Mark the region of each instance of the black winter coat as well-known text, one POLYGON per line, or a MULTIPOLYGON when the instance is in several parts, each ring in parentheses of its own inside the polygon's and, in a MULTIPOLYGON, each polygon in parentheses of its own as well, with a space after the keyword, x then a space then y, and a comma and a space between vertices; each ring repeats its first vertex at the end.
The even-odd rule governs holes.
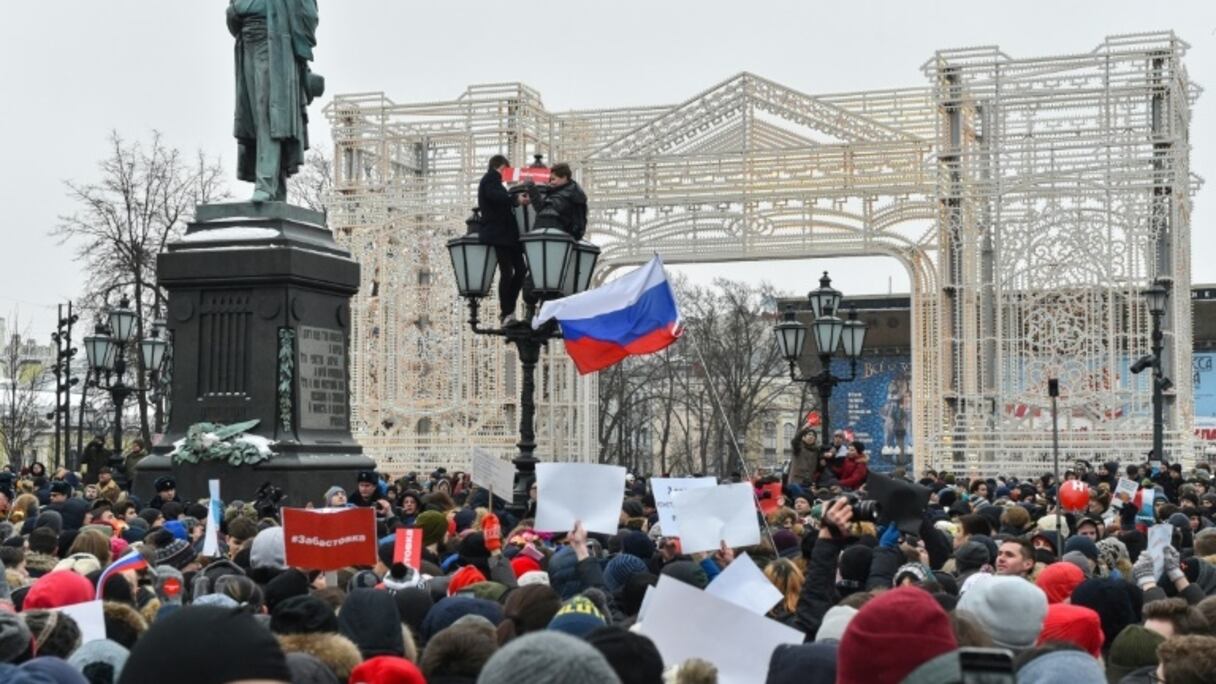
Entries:
POLYGON ((489 245, 511 247, 519 247, 519 231, 514 212, 515 201, 503 185, 500 173, 495 170, 490 170, 481 179, 478 190, 478 206, 481 212, 482 224, 480 235, 480 243, 489 245))
POLYGON ((587 223, 587 197, 577 182, 572 179, 563 186, 550 190, 541 200, 537 208, 536 228, 556 227, 578 239, 582 239, 586 231, 587 223))

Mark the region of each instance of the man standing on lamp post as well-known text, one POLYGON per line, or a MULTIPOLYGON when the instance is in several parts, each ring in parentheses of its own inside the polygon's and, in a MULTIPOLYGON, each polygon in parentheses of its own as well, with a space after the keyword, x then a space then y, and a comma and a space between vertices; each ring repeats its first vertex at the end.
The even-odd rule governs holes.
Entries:
POLYGON ((526 267, 519 237, 519 230, 513 209, 518 204, 526 207, 530 201, 526 193, 512 194, 504 188, 501 170, 511 165, 504 155, 495 155, 489 160, 487 172, 480 181, 478 191, 478 201, 482 222, 479 238, 480 242, 494 247, 499 271, 499 281, 498 288, 501 322, 505 325, 516 322, 515 314, 516 302, 524 283, 526 267))

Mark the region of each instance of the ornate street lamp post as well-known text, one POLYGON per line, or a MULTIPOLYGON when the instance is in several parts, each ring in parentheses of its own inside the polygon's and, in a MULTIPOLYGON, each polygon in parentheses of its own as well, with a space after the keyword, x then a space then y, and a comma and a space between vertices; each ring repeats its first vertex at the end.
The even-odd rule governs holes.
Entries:
POLYGON ((468 233, 447 243, 454 270, 458 294, 468 300, 470 329, 477 334, 503 337, 507 343, 516 346, 522 369, 518 455, 513 461, 517 472, 510 510, 518 515, 526 511, 530 487, 535 477, 535 372, 541 349, 549 340, 561 338, 561 332, 553 321, 534 331, 530 323, 537 313, 538 304, 587 290, 600 252, 599 248, 587 241, 578 241, 568 234, 554 227, 547 227, 542 215, 537 217, 536 228, 520 237, 528 270, 527 277, 535 301, 526 304, 526 314, 522 321, 499 328, 482 328, 479 319, 480 300, 489 294, 497 262, 493 247, 481 244, 478 237, 481 224, 479 210, 474 207, 473 214, 467 221, 468 233))
MULTIPOLYGON (((141 378, 137 378, 134 386, 126 384, 127 367, 126 358, 127 349, 137 328, 138 316, 129 306, 129 300, 124 295, 119 306, 108 313, 108 326, 98 323, 93 334, 83 340, 89 365, 95 377, 88 384, 109 392, 115 411, 113 423, 113 450, 110 460, 112 468, 121 465, 123 449, 123 408, 126 400, 131 394, 147 392, 148 388, 140 385, 141 378)), ((166 343, 161 337, 161 324, 158 320, 153 326, 150 336, 140 341, 140 350, 144 367, 152 376, 157 373, 164 358, 166 343)))
POLYGON ((1163 394, 1169 382, 1163 374, 1162 360, 1163 346, 1162 320, 1168 304, 1169 291, 1163 283, 1157 282, 1143 292, 1152 321, 1151 344, 1152 366, 1153 445, 1153 459, 1165 462, 1164 447, 1164 399, 1163 394))
POLYGON ((818 288, 807 295, 815 318, 811 325, 822 370, 808 378, 798 375, 798 364, 807 336, 807 327, 797 320, 795 311, 791 308, 785 312, 782 322, 775 327, 774 333, 782 355, 789 363, 791 381, 810 384, 817 391, 822 418, 823 444, 827 444, 831 434, 829 404, 832 391, 837 384, 853 381, 856 375, 856 362, 862 353, 867 325, 857 319, 855 310, 850 310, 848 321, 836 316, 843 294, 831 287, 831 280, 825 271, 818 288), (839 346, 850 363, 849 377, 838 377, 831 373, 831 361, 839 346))

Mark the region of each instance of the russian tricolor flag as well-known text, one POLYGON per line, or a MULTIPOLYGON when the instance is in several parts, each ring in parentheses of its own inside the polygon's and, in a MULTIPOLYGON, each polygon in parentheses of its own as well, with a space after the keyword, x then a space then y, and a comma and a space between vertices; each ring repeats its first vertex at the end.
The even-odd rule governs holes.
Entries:
POLYGON ((534 329, 553 319, 560 323, 567 351, 581 374, 595 372, 616 364, 627 356, 654 353, 672 344, 682 333, 678 307, 660 258, 656 255, 648 264, 625 276, 598 288, 543 304, 532 324, 534 329))
POLYGON ((101 599, 105 586, 106 581, 113 575, 129 570, 139 570, 147 567, 147 563, 144 557, 138 549, 131 549, 128 553, 112 563, 102 572, 98 579, 96 591, 96 599, 101 599))

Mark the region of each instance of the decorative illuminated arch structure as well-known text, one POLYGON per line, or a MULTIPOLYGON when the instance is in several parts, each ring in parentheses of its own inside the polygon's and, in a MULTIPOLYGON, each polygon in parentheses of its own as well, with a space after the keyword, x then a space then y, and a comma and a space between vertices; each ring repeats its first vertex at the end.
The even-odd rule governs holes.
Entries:
MULTIPOLYGON (((1090 53, 1016 60, 993 47, 940 51, 921 67, 928 87, 811 96, 752 74, 741 73, 676 105, 550 113, 536 91, 522 84, 474 85, 453 101, 396 105, 381 93, 341 95, 326 107, 336 147, 330 226, 363 264, 364 283, 352 311, 354 418, 360 440, 387 470, 396 472, 463 463, 474 444, 508 452, 515 440, 516 364, 513 350, 465 331, 465 313, 456 295, 443 243, 463 231, 487 158, 503 152, 520 165, 536 153, 572 162, 591 200, 590 235, 603 249, 599 277, 660 253, 669 264, 886 254, 909 271, 913 314, 913 441, 919 465, 1036 474, 1051 460, 1046 378, 1061 379, 1061 445, 1065 459, 1141 458, 1151 439, 1150 383, 1126 369, 1148 350, 1149 320, 1139 292, 1158 277, 1175 291, 1166 318, 1166 369, 1174 384, 1168 398, 1167 451, 1191 456, 1189 200, 1197 181, 1189 173, 1188 117, 1199 88, 1189 83, 1182 60, 1188 46, 1171 33, 1110 37, 1090 53)), ((597 452, 595 378, 579 379, 559 351, 542 362, 538 439, 547 458, 590 458, 597 452)))

